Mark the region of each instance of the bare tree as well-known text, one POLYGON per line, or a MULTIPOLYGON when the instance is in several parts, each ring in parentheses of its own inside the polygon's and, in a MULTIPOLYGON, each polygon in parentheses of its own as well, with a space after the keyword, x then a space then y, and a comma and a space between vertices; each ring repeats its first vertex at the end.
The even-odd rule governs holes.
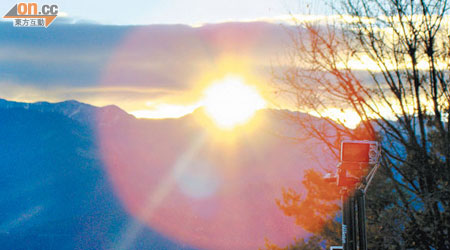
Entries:
MULTIPOLYGON (((450 24, 449 7, 446 0, 415 1, 389 0, 345 0, 335 7, 340 18, 312 23, 298 20, 296 32, 292 34, 293 46, 288 69, 273 74, 281 94, 292 100, 298 109, 322 117, 336 131, 331 133, 299 116, 290 115, 312 136, 326 143, 331 153, 337 155, 340 138, 365 139, 376 139, 381 142, 383 150, 380 175, 377 179, 379 190, 372 186, 369 192, 369 226, 369 232, 379 232, 376 236, 368 236, 374 246, 385 249, 403 249, 407 248, 426 249, 450 249, 450 102, 450 24), (362 120, 356 129, 347 128, 345 118, 349 114, 353 114, 362 120), (334 110, 335 118, 329 120, 330 110, 334 110), (343 119, 335 119, 341 113, 343 119)), ((284 198, 278 205, 290 216, 301 218, 301 214, 291 212, 305 203, 299 200, 294 191, 284 192, 284 198)))

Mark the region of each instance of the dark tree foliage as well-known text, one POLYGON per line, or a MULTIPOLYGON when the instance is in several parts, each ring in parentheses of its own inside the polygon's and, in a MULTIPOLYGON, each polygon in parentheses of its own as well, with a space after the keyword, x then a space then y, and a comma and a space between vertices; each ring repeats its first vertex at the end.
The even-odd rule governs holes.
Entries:
MULTIPOLYGON (((341 18, 314 23, 298 20, 296 34, 292 34, 294 48, 289 56, 291 66, 284 71, 274 73, 275 81, 285 99, 293 100, 298 110, 308 112, 324 118, 330 115, 329 110, 335 110, 334 121, 326 118, 327 127, 288 113, 311 136, 328 145, 329 153, 338 156, 340 138, 378 140, 382 146, 381 167, 367 194, 368 249, 450 249, 450 118, 449 114, 450 102, 450 20, 448 3, 444 0, 417 1, 411 0, 344 0, 335 8, 341 18), (355 130, 344 126, 349 114, 357 115, 362 121, 355 130), (340 114, 343 119, 336 119, 340 114)), ((335 219, 339 210, 336 193, 323 191, 329 189, 320 178, 320 173, 311 171, 306 175, 303 183, 308 193, 300 195, 292 189, 283 190, 283 198, 277 203, 285 214, 296 218, 296 223, 315 235, 307 241, 300 241, 286 249, 314 249, 339 243, 340 230, 335 219)), ((275 247, 268 242, 266 248, 275 247)))

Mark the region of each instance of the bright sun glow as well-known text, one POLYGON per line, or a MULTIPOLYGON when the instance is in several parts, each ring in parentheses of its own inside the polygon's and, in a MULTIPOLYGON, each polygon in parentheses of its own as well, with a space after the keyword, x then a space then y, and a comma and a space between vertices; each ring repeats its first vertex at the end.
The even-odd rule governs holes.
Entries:
POLYGON ((256 88, 245 84, 242 78, 234 76, 229 76, 215 83, 205 91, 205 96, 203 100, 203 105, 207 114, 211 117, 220 128, 227 129, 231 129, 238 125, 244 124, 245 123, 252 118, 256 111, 265 107, 266 104, 264 100, 258 92, 256 88))
POLYGON ((342 110, 335 108, 331 108, 321 113, 322 116, 331 118, 331 119, 340 123, 349 128, 354 129, 360 124, 361 120, 360 116, 355 112, 350 110, 342 110))

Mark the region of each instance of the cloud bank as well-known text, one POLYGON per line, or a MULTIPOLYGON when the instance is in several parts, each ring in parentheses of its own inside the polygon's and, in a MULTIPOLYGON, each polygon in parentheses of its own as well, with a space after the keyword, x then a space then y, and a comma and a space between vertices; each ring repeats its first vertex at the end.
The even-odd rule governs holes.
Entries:
MULTIPOLYGON (((115 26, 83 22, 72 22, 66 18, 62 18, 47 29, 15 28, 8 22, 0 22, 0 97, 18 101, 59 101, 69 99, 75 99, 97 105, 116 104, 129 112, 155 108, 159 105, 192 105, 198 97, 199 82, 203 75, 227 70, 219 68, 225 58, 231 58, 236 62, 245 62, 246 73, 265 80, 269 78, 271 65, 281 53, 289 40, 286 27, 275 23, 261 22, 226 23, 204 25, 197 27, 182 25, 115 26)), ((261 80, 260 85, 267 84, 261 80)))

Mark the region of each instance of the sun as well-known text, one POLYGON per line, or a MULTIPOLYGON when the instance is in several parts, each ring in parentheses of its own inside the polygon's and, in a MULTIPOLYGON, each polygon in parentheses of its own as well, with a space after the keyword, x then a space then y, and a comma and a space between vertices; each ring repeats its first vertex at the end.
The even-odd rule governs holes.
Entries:
POLYGON ((215 82, 208 88, 204 92, 203 106, 208 116, 215 122, 217 126, 223 129, 232 129, 239 125, 245 124, 248 121, 253 117, 256 111, 265 107, 266 103, 255 87, 245 84, 243 78, 236 76, 228 76, 220 80, 215 82))

